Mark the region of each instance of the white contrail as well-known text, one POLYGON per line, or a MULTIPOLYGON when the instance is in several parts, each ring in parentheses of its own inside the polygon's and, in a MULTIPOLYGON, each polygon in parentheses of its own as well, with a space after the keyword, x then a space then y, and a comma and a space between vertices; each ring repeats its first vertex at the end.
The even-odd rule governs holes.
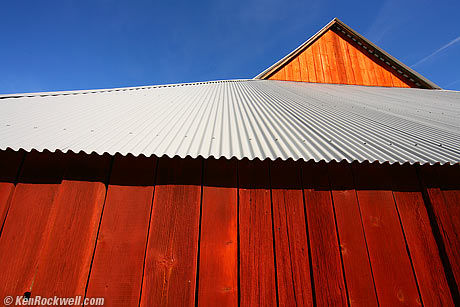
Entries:
POLYGON ((450 84, 445 85, 444 88, 450 87, 451 86, 460 82, 460 79, 455 81, 448 83, 450 84))
POLYGON ((458 42, 460 42, 460 36, 459 36, 443 46, 438 49, 429 55, 423 58, 411 66, 412 67, 414 67, 424 62, 437 54, 442 51, 448 48, 458 42))

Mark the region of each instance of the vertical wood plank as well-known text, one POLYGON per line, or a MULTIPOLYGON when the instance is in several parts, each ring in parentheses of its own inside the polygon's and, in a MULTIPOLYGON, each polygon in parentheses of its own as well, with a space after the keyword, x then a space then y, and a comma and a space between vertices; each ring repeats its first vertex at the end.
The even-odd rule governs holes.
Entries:
POLYGON ((460 188, 459 183, 459 171, 458 167, 451 166, 442 168, 439 164, 431 166, 427 165, 421 167, 420 175, 423 187, 426 191, 429 198, 430 206, 438 227, 441 242, 439 243, 446 253, 448 264, 451 266, 446 269, 451 270, 455 281, 454 290, 457 297, 460 287, 460 203, 458 200, 460 188))
POLYGON ((315 62, 313 56, 313 49, 312 47, 308 47, 304 52, 307 64, 308 78, 308 82, 317 82, 316 73, 315 62))
POLYGON ((198 159, 161 158, 158 162, 157 176, 146 256, 142 289, 141 306, 193 306, 195 302, 195 297, 197 266, 201 192, 202 160, 198 159))
POLYGON ((330 68, 331 83, 337 84, 340 83, 338 72, 337 62, 336 60, 337 56, 334 49, 332 38, 333 33, 330 29, 323 35, 323 37, 319 39, 324 41, 325 50, 328 58, 329 70, 330 68))
POLYGON ((346 163, 328 163, 328 171, 330 180, 332 195, 337 221, 337 226, 340 238, 340 244, 350 304, 352 306, 378 306, 371 266, 370 265, 367 246, 362 223, 361 215, 354 185, 354 181, 350 164, 346 163))
POLYGON ((62 157, 58 154, 49 154, 33 152, 26 155, 21 175, 12 197, 10 207, 0 239, 0 290, 0 297, 22 295, 26 292, 32 291, 32 287, 37 273, 37 267, 40 253, 46 241, 45 235, 53 201, 57 194, 62 177, 63 169, 62 157))
MULTIPOLYGON (((456 242, 448 242, 453 250, 455 250, 455 254, 460 254, 460 167, 458 163, 454 165, 445 165, 438 168, 438 178, 441 178, 441 189, 446 206, 452 222, 452 226, 454 227, 456 236, 456 242)), ((455 276, 457 280, 460 280, 460 257, 452 258, 451 259, 451 265, 455 272, 455 276)), ((457 289, 460 289, 460 282, 457 282, 457 289)))
POLYGON ((381 64, 384 64, 384 62, 380 60, 381 59, 374 56, 372 56, 372 57, 374 64, 373 64, 375 75, 376 73, 376 79, 378 83, 378 86, 388 86, 387 80, 386 82, 383 72, 383 68, 381 66, 381 64))
POLYGON ((373 60, 372 61, 370 57, 374 57, 374 54, 369 54, 366 50, 366 53, 364 53, 359 49, 362 49, 357 47, 357 51, 360 55, 361 63, 363 63, 363 68, 366 72, 368 76, 368 84, 364 84, 370 86, 376 86, 380 85, 380 81, 375 71, 375 66, 373 60))
POLYGON ((267 162, 242 160, 238 162, 239 192, 239 220, 240 242, 240 306, 277 306, 277 295, 275 265, 274 259, 272 221, 269 174, 269 165, 267 162))
POLYGON ((354 52, 356 53, 359 65, 361 72, 362 77, 363 75, 363 85, 370 86, 374 85, 374 83, 375 77, 374 79, 373 72, 368 68, 369 64, 368 63, 369 59, 361 52, 360 52, 358 48, 354 47, 354 52))
POLYGON ((334 50, 336 65, 337 65, 338 81, 341 84, 353 84, 353 80, 349 80, 347 74, 345 66, 345 63, 347 56, 342 47, 339 36, 334 32, 330 30, 331 34, 331 38, 332 44, 334 50))
POLYGON ((327 31, 303 51, 292 59, 273 75, 268 79, 277 80, 281 80, 326 83, 341 84, 353 84, 369 86, 406 87, 417 87, 413 83, 401 76, 383 61, 373 53, 369 53, 366 49, 350 38, 338 31, 331 29, 327 31), (282 70, 284 70, 284 76, 282 70))
POLYGON ((429 219, 422 196, 414 166, 404 165, 405 166, 393 165, 391 169, 394 196, 403 227, 418 283, 419 285, 423 303, 427 306, 453 306, 453 303, 443 266, 431 227, 429 219))
POLYGON ((350 54, 346 45, 346 43, 340 35, 336 35, 336 37, 338 44, 338 48, 342 54, 343 56, 343 64, 347 78, 347 83, 350 84, 356 84, 355 77, 353 73, 353 65, 351 61, 350 54))
POLYGON ((322 59, 320 51, 319 43, 320 42, 316 41, 310 47, 312 50, 312 54, 315 68, 315 72, 316 82, 321 83, 327 82, 325 80, 324 73, 325 73, 323 68, 322 59))
POLYGON ((326 163, 304 163, 302 167, 302 174, 306 211, 309 233, 315 290, 316 302, 318 306, 347 306, 347 297, 345 283, 343 276, 342 267, 334 213, 327 173, 326 163))
POLYGON ((114 159, 102 220, 88 286, 86 297, 105 297, 105 305, 122 306, 138 306, 139 298, 141 288, 145 253, 154 186, 156 158, 152 158, 116 155, 114 159))
POLYGON ((204 166, 204 177, 202 207, 202 213, 199 266, 200 270, 198 288, 198 306, 238 306, 238 236, 237 223, 238 219, 237 212, 238 201, 237 196, 237 165, 236 160, 214 159, 206 159, 204 166))
POLYGON ((406 249, 406 245, 391 189, 391 184, 389 170, 387 165, 373 165, 368 164, 354 164, 353 169, 356 185, 358 200, 361 211, 363 222, 376 289, 380 305, 391 306, 421 305, 420 299, 410 259, 406 249))
POLYGON ((323 37, 320 37, 317 41, 319 52, 321 59, 322 69, 325 83, 332 83, 331 70, 329 63, 329 56, 327 52, 327 47, 326 42, 323 37))
POLYGON ((364 79, 361 69, 361 67, 355 48, 346 42, 346 46, 351 60, 353 72, 355 79, 356 84, 359 85, 364 85, 365 80, 364 79))
POLYGON ((309 74, 308 70, 308 66, 307 62, 306 55, 305 51, 298 55, 299 60, 300 74, 300 79, 299 81, 305 82, 309 82, 308 74, 309 74))
POLYGON ((270 176, 271 180, 274 224, 276 260, 278 283, 279 304, 282 306, 313 306, 313 296, 310 275, 309 257, 307 231, 305 222, 304 207, 300 170, 301 164, 290 161, 281 162, 272 162, 270 176))
POLYGON ((101 216, 106 193, 106 186, 112 158, 108 155, 100 156, 96 154, 89 155, 83 154, 65 154, 67 167, 57 195, 53 202, 53 206, 48 223, 48 231, 45 244, 41 253, 31 295, 38 295, 50 297, 56 295, 65 297, 80 296, 84 295, 94 251, 101 216))
POLYGON ((383 66, 379 66, 380 71, 381 69, 381 74, 382 74, 385 85, 385 86, 389 87, 393 87, 393 83, 391 78, 390 73, 386 68, 385 66, 386 66, 385 62, 381 61, 381 65, 383 66))
POLYGON ((339 43, 340 49, 342 51, 345 70, 348 84, 357 84, 357 82, 354 73, 353 63, 351 59, 350 53, 347 47, 347 43, 341 36, 337 35, 336 37, 339 43))
POLYGON ((379 86, 389 86, 386 79, 385 80, 385 76, 383 72, 383 68, 377 63, 383 63, 384 65, 384 62, 379 59, 376 59, 377 64, 374 64, 374 69, 377 76, 377 78, 379 81, 379 86))
POLYGON ((294 74, 292 64, 292 62, 286 64, 284 68, 285 69, 286 79, 288 81, 294 81, 294 74))
MULTIPOLYGON (((5 151, 0 151, 0 232, 3 225, 10 205, 14 190, 15 186, 15 180, 19 174, 20 168, 21 163, 24 157, 24 152, 18 152, 11 150, 7 150, 5 151)), ((1 237, 1 231, 0 234, 1 237)))
POLYGON ((300 63, 298 55, 297 57, 292 60, 290 64, 292 66, 293 74, 293 81, 301 81, 301 76, 300 63))

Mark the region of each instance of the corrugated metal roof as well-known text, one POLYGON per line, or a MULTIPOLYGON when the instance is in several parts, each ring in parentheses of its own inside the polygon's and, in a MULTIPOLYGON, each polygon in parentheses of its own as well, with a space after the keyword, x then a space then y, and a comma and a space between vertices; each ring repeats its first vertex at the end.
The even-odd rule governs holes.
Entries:
POLYGON ((449 91, 322 84, 265 80, 233 80, 122 89, 0 96, 0 149, 65 151, 97 153, 168 156, 215 157, 260 159, 331 160, 427 163, 460 163, 460 92, 449 91))

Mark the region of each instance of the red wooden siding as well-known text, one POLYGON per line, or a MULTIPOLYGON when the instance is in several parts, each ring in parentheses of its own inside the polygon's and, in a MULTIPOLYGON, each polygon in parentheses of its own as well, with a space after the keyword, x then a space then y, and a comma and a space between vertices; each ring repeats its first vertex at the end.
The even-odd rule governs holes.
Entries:
POLYGON ((70 297, 79 295, 84 296, 97 237, 98 229, 106 194, 105 184, 109 173, 111 157, 107 156, 69 154, 66 158, 66 170, 59 186, 58 192, 55 196, 46 229, 42 249, 39 256, 37 269, 34 276, 32 291, 39 293, 43 296, 48 297, 59 294, 65 297, 70 297))
POLYGON ((324 83, 377 86, 396 87, 417 87, 414 83, 401 75, 389 65, 374 56, 355 42, 340 32, 329 29, 302 52, 292 59, 266 78, 273 80, 298 81, 324 83))
POLYGON ((278 292, 280 305, 293 306, 297 304, 304 306, 313 306, 313 295, 311 283, 310 268, 310 253, 308 247, 308 237, 306 229, 305 209, 302 188, 302 181, 300 169, 296 163, 289 161, 271 163, 271 173, 270 171, 273 208, 274 236, 278 282, 278 292))
POLYGON ((369 306, 378 306, 374 282, 362 220, 361 213, 354 184, 352 169, 349 164, 340 163, 330 163, 328 168, 332 197, 334 205, 337 224, 337 229, 340 239, 340 248, 342 256, 345 275, 347 276, 347 285, 349 300, 351 305, 369 306))
POLYGON ((307 163, 302 165, 302 177, 305 201, 310 246, 312 257, 312 267, 315 290, 316 301, 319 306, 324 306, 337 305, 341 306, 346 305, 347 299, 346 289, 342 266, 339 244, 339 240, 336 229, 336 223, 333 205, 330 190, 327 169, 325 163, 307 163))
MULTIPOLYGON (((0 239, 0 294, 2 298, 8 295, 22 295, 26 292, 34 291, 33 287, 40 254, 47 241, 47 231, 52 221, 52 208, 59 189, 62 178, 63 170, 61 155, 46 155, 35 153, 31 153, 26 155, 19 177, 19 180, 14 189, 8 213, 6 217, 0 239)), ((2 153, 2 160, 9 158, 6 154, 2 153)), ((19 173, 19 169, 15 171, 19 173)))
POLYGON ((394 201, 394 197, 391 188, 391 182, 389 178, 389 170, 387 165, 380 166, 367 164, 354 165, 354 172, 358 202, 360 206, 363 224, 367 240, 370 261, 372 266, 376 291, 381 305, 407 305, 412 306, 421 305, 421 302, 412 268, 411 260, 407 252, 405 240, 394 201))
POLYGON ((270 183, 269 162, 251 161, 246 160, 239 163, 239 223, 240 241, 240 301, 243 306, 277 306, 276 274, 273 237, 272 207, 270 193, 270 183))
POLYGON ((399 305, 452 306, 459 301, 460 257, 460 166, 425 166, 302 162, 161 158, 131 157, 72 154, 0 152, 0 197, 4 221, 0 239, 0 297, 11 295, 69 296, 104 297, 106 305, 115 306, 221 306, 264 306, 269 305, 298 306, 376 306, 399 305))
POLYGON ((144 269, 141 302, 140 306, 193 306, 195 302, 198 245, 200 221, 200 211, 202 164, 202 160, 178 159, 161 159, 158 166, 156 183, 144 269))
POLYGON ((87 297, 105 297, 107 305, 130 306, 137 305, 139 302, 143 271, 144 259, 153 197, 156 166, 156 159, 125 157, 116 156, 114 160, 112 169, 99 233, 87 291, 87 297))
POLYGON ((204 175, 202 202, 201 236, 200 243, 199 281, 198 286, 198 305, 203 306, 217 305, 222 307, 227 306, 236 306, 238 301, 238 198, 236 161, 221 161, 213 159, 207 159, 204 164, 204 175))

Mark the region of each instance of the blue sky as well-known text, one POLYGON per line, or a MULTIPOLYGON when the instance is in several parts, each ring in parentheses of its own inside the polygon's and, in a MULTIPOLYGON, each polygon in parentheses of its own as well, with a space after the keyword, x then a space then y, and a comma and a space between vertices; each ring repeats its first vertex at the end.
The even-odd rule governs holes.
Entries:
POLYGON ((167 1, 69 0, 49 1, 24 0, 20 1, 1 1, 0 36, 0 93, 11 93, 120 87, 225 79, 251 78, 268 67, 307 39, 336 16, 341 20, 391 54, 443 88, 460 90, 460 1, 397 0, 377 1, 288 1, 284 0, 206 1, 167 1))

